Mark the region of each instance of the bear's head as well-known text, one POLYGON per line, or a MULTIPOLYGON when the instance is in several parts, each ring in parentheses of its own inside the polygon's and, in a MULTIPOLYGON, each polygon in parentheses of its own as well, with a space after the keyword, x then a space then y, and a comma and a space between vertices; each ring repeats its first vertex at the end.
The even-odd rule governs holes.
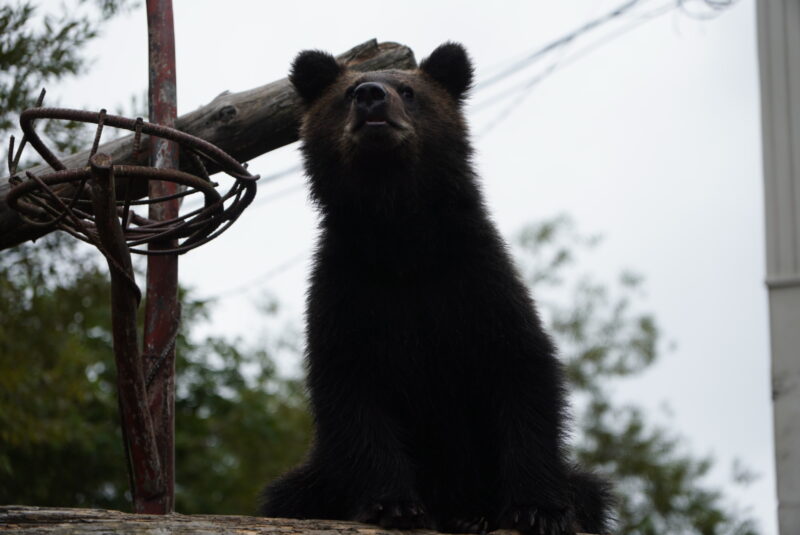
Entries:
POLYGON ((343 67, 328 53, 314 50, 301 52, 294 61, 289 78, 305 105, 300 131, 303 152, 313 198, 327 212, 335 206, 346 205, 348 209, 372 207, 382 212, 389 212, 402 207, 421 206, 447 195, 473 181, 469 160, 471 153, 466 126, 461 107, 472 82, 473 68, 465 50, 460 44, 446 43, 438 48, 414 70, 391 70, 360 72, 343 67))

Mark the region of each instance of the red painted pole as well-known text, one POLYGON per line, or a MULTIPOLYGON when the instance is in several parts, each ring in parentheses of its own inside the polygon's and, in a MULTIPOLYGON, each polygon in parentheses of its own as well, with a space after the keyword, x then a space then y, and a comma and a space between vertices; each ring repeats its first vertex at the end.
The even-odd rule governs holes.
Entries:
MULTIPOLYGON (((133 506, 140 513, 165 514, 174 511, 174 440, 175 346, 180 320, 180 306, 178 300, 178 255, 151 255, 148 258, 143 352, 148 394, 148 403, 153 422, 167 494, 155 500, 141 500, 133 506)), ((177 113, 174 29, 172 4, 171 0, 147 0, 147 9, 149 44, 149 98, 150 122, 173 127, 177 113)), ((154 137, 151 147, 151 166, 158 168, 178 168, 178 148, 176 143, 154 137)), ((180 204, 178 199, 150 205, 149 218, 153 220, 177 218, 180 204)), ((150 181, 149 194, 151 199, 177 193, 178 187, 175 183, 150 181)), ((148 245, 151 251, 175 247, 175 239, 148 245)))

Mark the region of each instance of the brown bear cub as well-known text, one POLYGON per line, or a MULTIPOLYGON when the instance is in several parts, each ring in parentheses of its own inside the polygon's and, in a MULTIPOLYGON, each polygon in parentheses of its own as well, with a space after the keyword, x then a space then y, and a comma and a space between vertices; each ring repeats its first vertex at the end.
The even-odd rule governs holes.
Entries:
POLYGON ((315 439, 305 462, 266 487, 262 513, 274 517, 356 520, 398 529, 427 528, 450 532, 480 532, 505 527, 536 535, 572 534, 577 530, 600 533, 608 530, 610 495, 606 482, 570 464, 564 444, 566 403, 564 378, 551 341, 543 329, 531 299, 487 213, 471 162, 472 152, 461 107, 473 79, 472 65, 462 45, 450 43, 438 47, 415 71, 391 70, 363 73, 346 69, 327 53, 305 50, 295 59, 289 78, 306 105, 301 127, 302 149, 312 197, 321 213, 321 229, 306 306, 308 386, 316 426, 315 439))

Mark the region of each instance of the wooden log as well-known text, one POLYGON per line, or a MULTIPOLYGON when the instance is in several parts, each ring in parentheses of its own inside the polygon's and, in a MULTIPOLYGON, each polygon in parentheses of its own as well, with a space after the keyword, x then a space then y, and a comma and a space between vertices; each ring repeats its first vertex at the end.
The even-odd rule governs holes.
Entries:
MULTIPOLYGON (((238 160, 243 162, 297 140, 298 119, 300 102, 288 80, 285 78, 256 88, 235 93, 223 92, 208 104, 177 118, 176 125, 178 129, 206 140, 218 146, 238 160)), ((414 68, 416 64, 413 53, 408 47, 395 43, 379 43, 374 39, 357 46, 337 57, 340 61, 357 70, 367 71, 393 68, 404 69, 414 68)), ((8 177, 0 178, 0 250, 42 236, 51 230, 26 224, 4 201, 10 188, 8 177)), ((144 136, 139 151, 133 152, 133 134, 101 145, 99 151, 109 155, 115 164, 131 164, 148 165, 149 140, 144 136)), ((88 150, 61 159, 68 168, 87 166, 89 154, 88 150)), ((146 188, 140 187, 135 190, 136 198, 144 197, 146 188)), ((47 166, 30 169, 35 173, 45 173, 50 170, 47 166)), ((195 172, 191 164, 181 162, 181 168, 190 172, 195 172)))
MULTIPOLYGON (((4 535, 104 535, 112 533, 123 533, 127 535, 198 535, 247 534, 254 535, 398 535, 398 531, 354 522, 323 520, 305 520, 223 515, 185 515, 174 513, 167 515, 153 515, 131 514, 108 510, 92 509, 49 508, 13 505, 0 507, 0 532, 4 535)), ((499 535, 518 535, 516 531, 499 530, 493 533, 499 535)), ((436 534, 429 530, 413 530, 414 535, 436 534)))

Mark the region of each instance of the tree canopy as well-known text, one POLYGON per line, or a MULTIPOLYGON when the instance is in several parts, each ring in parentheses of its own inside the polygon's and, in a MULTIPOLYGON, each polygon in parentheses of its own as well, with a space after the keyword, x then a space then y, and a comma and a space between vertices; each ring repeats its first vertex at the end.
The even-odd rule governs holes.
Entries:
POLYGON ((740 514, 725 498, 723 493, 706 485, 703 480, 713 465, 711 458, 698 458, 685 451, 680 436, 661 425, 653 424, 641 407, 616 403, 610 392, 610 385, 615 381, 633 378, 653 365, 665 350, 656 318, 642 309, 641 277, 629 271, 620 272, 615 283, 603 283, 583 268, 582 257, 599 242, 598 238, 584 236, 577 232, 569 219, 564 217, 527 226, 519 235, 518 261, 560 350, 576 404, 577 427, 576 456, 584 465, 594 467, 615 482, 618 497, 619 533, 649 535, 672 533, 751 535, 758 532, 755 521, 740 514))

